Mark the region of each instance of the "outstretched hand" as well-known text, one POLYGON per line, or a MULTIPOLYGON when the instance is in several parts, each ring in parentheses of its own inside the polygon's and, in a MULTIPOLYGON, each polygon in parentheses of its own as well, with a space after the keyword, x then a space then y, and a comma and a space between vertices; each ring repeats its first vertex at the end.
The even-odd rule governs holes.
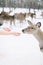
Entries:
POLYGON ((16 36, 20 36, 21 33, 17 32, 14 32, 15 37, 16 36))
POLYGON ((9 28, 3 28, 4 30, 9 32, 10 31, 12 30, 9 28))
POLYGON ((11 29, 7 28, 3 28, 8 34, 11 34, 16 36, 20 36, 21 33, 17 32, 11 32, 11 29), (9 32, 10 32, 11 33, 9 33, 9 32))

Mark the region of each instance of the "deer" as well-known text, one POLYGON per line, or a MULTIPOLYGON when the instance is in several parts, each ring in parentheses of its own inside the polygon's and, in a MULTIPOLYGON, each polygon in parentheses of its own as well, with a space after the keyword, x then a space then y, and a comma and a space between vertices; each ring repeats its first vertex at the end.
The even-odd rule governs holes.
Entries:
POLYGON ((24 33, 31 34, 39 41, 39 47, 42 52, 43 52, 43 32, 40 28, 41 26, 41 22, 36 22, 38 23, 34 24, 30 21, 28 21, 28 22, 30 26, 26 27, 28 28, 22 29, 23 34, 24 33))
POLYGON ((15 15, 15 19, 20 20, 20 23, 24 22, 22 21, 25 20, 26 14, 27 13, 15 13, 14 17, 15 15))
POLYGON ((13 16, 9 15, 5 15, 7 16, 3 16, 3 19, 9 21, 10 19, 10 25, 12 25, 12 21, 14 24, 14 14, 13 16))
POLYGON ((9 15, 12 11, 11 9, 9 12, 5 12, 4 10, 4 8, 0 14, 0 16, 4 16, 9 15))
POLYGON ((10 20, 10 25, 11 25, 14 19, 14 15, 12 16, 8 14, 12 12, 11 11, 7 12, 6 12, 3 10, 0 14, 0 18, 4 20, 10 20))
POLYGON ((27 18, 29 16, 32 18, 36 16, 36 14, 34 13, 28 12, 30 13, 26 13, 27 18))

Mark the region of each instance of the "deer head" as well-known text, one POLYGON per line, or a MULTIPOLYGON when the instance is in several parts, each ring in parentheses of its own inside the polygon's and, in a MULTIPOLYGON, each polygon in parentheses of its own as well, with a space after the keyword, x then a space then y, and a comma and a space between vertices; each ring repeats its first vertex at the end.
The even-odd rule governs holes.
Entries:
POLYGON ((21 31, 24 33, 32 34, 37 32, 38 30, 39 28, 40 30, 41 24, 40 22, 39 22, 35 24, 31 23, 33 22, 28 21, 28 22, 30 26, 29 26, 21 31))
POLYGON ((41 23, 39 22, 35 24, 33 24, 30 22, 28 23, 31 25, 21 31, 24 33, 33 34, 35 38, 39 41, 39 46, 41 51, 43 52, 43 33, 40 28, 41 27, 41 23))

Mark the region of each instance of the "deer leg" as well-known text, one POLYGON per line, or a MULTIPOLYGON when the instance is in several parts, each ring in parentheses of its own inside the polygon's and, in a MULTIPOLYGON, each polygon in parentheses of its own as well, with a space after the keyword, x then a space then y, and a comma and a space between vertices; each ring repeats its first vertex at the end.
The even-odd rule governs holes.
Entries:
POLYGON ((13 20, 13 24, 15 25, 15 20, 13 20))
POLYGON ((10 22, 10 28, 12 28, 12 19, 10 22))
POLYGON ((10 22, 10 25, 12 25, 12 19, 10 22))
POLYGON ((23 25, 23 20, 21 20, 20 23, 20 27, 24 26, 23 25))

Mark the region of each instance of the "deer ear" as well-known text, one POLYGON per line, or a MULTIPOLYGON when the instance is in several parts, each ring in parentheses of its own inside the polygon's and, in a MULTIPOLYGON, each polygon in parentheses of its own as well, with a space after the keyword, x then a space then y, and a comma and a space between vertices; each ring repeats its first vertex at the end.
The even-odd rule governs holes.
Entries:
POLYGON ((40 28, 41 26, 41 22, 39 22, 35 25, 40 28))
POLYGON ((27 20, 29 25, 33 25, 31 21, 27 20))

